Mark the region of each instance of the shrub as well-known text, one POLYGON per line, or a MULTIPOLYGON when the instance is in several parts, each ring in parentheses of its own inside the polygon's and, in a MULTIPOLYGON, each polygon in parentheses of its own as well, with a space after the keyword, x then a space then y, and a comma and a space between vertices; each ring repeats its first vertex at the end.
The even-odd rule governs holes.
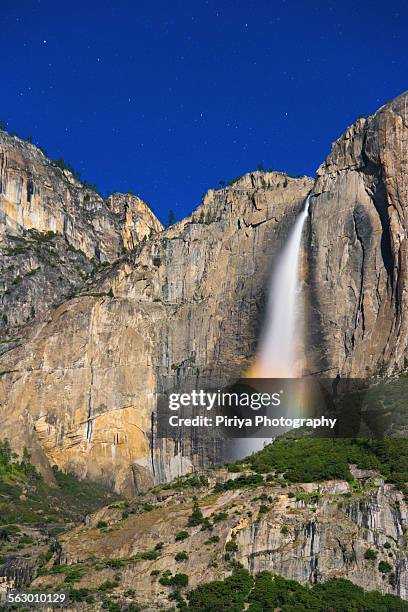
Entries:
POLYGON ((307 503, 308 504, 314 504, 319 502, 321 496, 319 492, 317 491, 313 491, 315 492, 305 493, 300 493, 296 494, 296 501, 303 501, 307 503))
POLYGON ((225 550, 229 552, 235 552, 238 550, 238 546, 236 542, 232 540, 231 540, 226 543, 225 550))
POLYGON ((115 581, 109 580, 107 580, 102 583, 101 583, 97 589, 97 590, 101 592, 105 592, 110 591, 119 586, 120 583, 116 580, 115 581))
POLYGON ((171 578, 170 583, 173 586, 182 587, 186 587, 188 584, 188 575, 183 573, 177 573, 171 578))
POLYGON ((378 570, 382 573, 390 573, 392 569, 392 567, 389 563, 384 561, 380 561, 378 565, 378 570))
POLYGON ((262 474, 253 474, 251 475, 242 475, 235 479, 230 479, 223 483, 216 483, 214 490, 216 492, 221 492, 223 491, 249 487, 256 487, 261 485, 264 481, 262 474))
POLYGON ((0 513, 3 524, 11 523, 17 515, 22 525, 50 523, 49 530, 52 535, 56 535, 57 531, 63 529, 63 525, 69 522, 76 522, 100 507, 112 502, 114 496, 102 485, 85 481, 80 481, 72 475, 60 472, 56 466, 53 470, 57 486, 50 487, 45 482, 32 464, 28 451, 23 452, 22 461, 18 460, 17 454, 13 453, 7 441, 0 441, 0 477, 2 493, 7 495, 7 503, 1 503, 0 513), (20 499, 23 492, 25 499, 20 499))
POLYGON ((177 609, 180 610, 187 610, 186 603, 181 594, 179 590, 174 591, 168 595, 168 599, 171 600, 176 601, 178 605, 177 604, 177 609))
POLYGON ((78 566, 73 565, 71 566, 60 566, 56 565, 51 569, 56 570, 55 573, 64 573, 65 577, 64 576, 63 584, 72 584, 78 581, 83 577, 86 572, 85 568, 78 566))
POLYGON ((225 512, 219 512, 213 516, 213 521, 215 522, 219 522, 227 519, 228 518, 228 514, 225 512))
POLYGON ((164 586, 171 586, 184 587, 188 585, 188 578, 187 574, 177 573, 173 576, 170 570, 166 570, 161 577, 158 582, 164 586))
POLYGON ((159 578, 159 583, 163 585, 163 586, 167 586, 169 585, 169 581, 172 575, 172 572, 169 570, 165 570, 167 571, 164 571, 160 579, 159 578))
POLYGON ((243 467, 241 465, 237 464, 229 464, 227 467, 228 472, 233 473, 237 473, 243 471, 243 467))
POLYGON ((192 514, 189 518, 188 525, 191 526, 196 526, 202 523, 204 517, 200 508, 197 501, 194 501, 192 514))
POLYGON ((187 560, 189 557, 189 556, 186 551, 182 551, 178 553, 177 553, 174 558, 175 558, 175 561, 179 562, 187 560))
POLYGON ((108 525, 106 521, 99 520, 96 526, 98 529, 102 529, 107 528, 108 525))
POLYGON ((156 550, 150 550, 140 553, 139 552, 136 556, 143 560, 156 560, 159 556, 159 551, 155 549, 156 550))
POLYGON ((6 540, 10 538, 10 536, 14 536, 20 533, 20 529, 21 528, 16 525, 10 524, 11 525, 6 525, 1 527, 0 530, 0 540, 6 540))
POLYGON ((189 533, 187 531, 183 530, 177 533, 175 537, 175 541, 181 541, 186 539, 189 537, 189 533))
POLYGON ((89 598, 90 590, 86 588, 75 589, 72 588, 68 590, 69 597, 71 601, 80 602, 87 601, 88 596, 89 598))
POLYGON ((282 527, 280 531, 282 535, 283 534, 285 535, 289 533, 289 530, 287 526, 285 525, 283 526, 282 527))
POLYGON ((364 554, 364 558, 367 560, 375 560, 377 557, 377 552, 370 548, 366 550, 364 554))
POLYGON ((102 605, 102 609, 105 609, 109 611, 107 612, 121 612, 121 607, 119 603, 117 602, 112 601, 109 597, 104 597, 102 605))
POLYGON ((209 539, 204 542, 205 544, 209 544, 218 543, 220 541, 220 537, 218 535, 214 535, 209 538, 209 539))
POLYGON ((152 504, 148 503, 143 503, 141 507, 142 512, 149 512, 153 510, 154 508, 154 506, 152 504))
MULTIPOLYGON (((201 585, 189 593, 189 609, 205 612, 209 612, 217 610, 225 610, 236 611, 245 609, 244 606, 253 583, 253 579, 246 570, 238 570, 223 581, 216 581, 201 585)), ((273 607, 267 606, 256 608, 256 610, 273 610, 273 607)))
POLYGON ((213 530, 213 526, 210 521, 209 518, 204 518, 201 524, 201 531, 205 531, 206 530, 211 531, 213 530))

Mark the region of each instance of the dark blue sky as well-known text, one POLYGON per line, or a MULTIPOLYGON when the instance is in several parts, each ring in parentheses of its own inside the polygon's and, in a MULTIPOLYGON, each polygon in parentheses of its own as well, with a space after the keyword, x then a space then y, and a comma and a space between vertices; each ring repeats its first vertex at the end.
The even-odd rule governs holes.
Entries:
POLYGON ((408 88, 408 55, 406 45, 408 7, 405 1, 271 1, 214 0, 202 1, 109 1, 1 0, 1 80, 0 119, 8 121, 8 130, 33 137, 53 158, 64 157, 89 181, 97 183, 102 193, 131 190, 145 199, 164 222, 172 208, 178 219, 193 211, 206 189, 257 167, 258 163, 291 173, 313 174, 330 149, 331 142, 360 114, 367 114, 408 88))

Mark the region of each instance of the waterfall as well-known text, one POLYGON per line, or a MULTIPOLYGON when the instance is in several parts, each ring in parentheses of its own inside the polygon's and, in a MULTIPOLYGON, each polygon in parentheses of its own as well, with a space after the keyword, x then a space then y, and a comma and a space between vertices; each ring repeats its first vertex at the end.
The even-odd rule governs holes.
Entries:
POLYGON ((298 302, 299 294, 299 259, 303 227, 308 214, 311 197, 310 194, 306 200, 304 207, 297 219, 279 256, 269 289, 265 322, 254 369, 257 378, 294 378, 300 375, 297 366, 296 339, 302 332, 298 314, 299 306, 298 302))
MULTIPOLYGON (((299 296, 300 292, 299 271, 299 260, 303 228, 307 217, 312 196, 309 195, 301 212, 297 219, 277 260, 276 265, 269 288, 266 315, 255 363, 245 375, 245 378, 257 379, 257 391, 268 391, 266 379, 298 378, 301 374, 298 364, 297 345, 303 336, 303 332, 299 316, 299 296)), ((232 461, 246 456, 261 449, 264 445, 271 442, 276 436, 288 431, 288 427, 274 427, 266 434, 274 437, 265 437, 260 436, 241 438, 235 438, 231 440, 227 452, 228 459, 232 461)), ((297 416, 301 409, 295 389, 289 390, 291 401, 286 405, 291 407, 284 410, 284 416, 297 416)))

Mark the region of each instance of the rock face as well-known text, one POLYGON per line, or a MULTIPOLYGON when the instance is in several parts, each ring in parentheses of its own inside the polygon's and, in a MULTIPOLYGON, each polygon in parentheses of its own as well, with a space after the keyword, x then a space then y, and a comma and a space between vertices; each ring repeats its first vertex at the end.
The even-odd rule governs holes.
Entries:
POLYGON ((344 577, 368 590, 377 590, 382 580, 377 568, 379 561, 391 561, 387 551, 392 550, 393 585, 384 581, 380 591, 397 594, 404 599, 408 598, 408 576, 406 567, 408 556, 405 550, 398 551, 398 542, 401 542, 407 519, 406 507, 402 500, 402 495, 388 486, 379 487, 370 494, 349 502, 334 502, 342 497, 330 487, 313 511, 314 504, 297 502, 293 506, 298 509, 290 512, 286 495, 280 498, 281 506, 273 521, 267 520, 251 525, 239 532, 237 543, 242 546, 241 559, 247 561, 252 572, 267 570, 303 582, 319 582, 335 577, 344 577), (364 559, 367 549, 376 550, 375 562, 364 559), (281 534, 281 524, 288 526, 288 534, 281 534))
POLYGON ((311 341, 315 348, 314 369, 334 375, 338 372, 343 375, 364 376, 380 371, 389 373, 402 368, 407 355, 407 262, 408 192, 408 93, 404 93, 368 118, 356 121, 334 145, 331 154, 318 170, 311 213, 311 231, 309 257, 312 331, 311 341))
POLYGON ((114 194, 105 202, 99 195, 76 180, 70 171, 62 169, 52 162, 35 146, 16 137, 11 137, 0 131, 0 233, 19 233, 23 230, 34 229, 41 232, 53 232, 63 236, 71 246, 82 251, 89 259, 96 258, 99 262, 112 261, 124 253, 124 249, 133 248, 140 240, 163 228, 150 209, 137 196, 114 194))
POLYGON ((96 260, 91 260, 81 251, 74 249, 63 237, 51 232, 44 233, 32 229, 18 235, 6 234, 0 239, 1 256, 0 261, 0 330, 2 338, 1 352, 13 344, 13 339, 21 336, 20 330, 23 325, 30 325, 36 317, 46 315, 50 308, 55 306, 87 285, 101 267, 96 260))
MULTIPOLYGON (((189 588, 194 588, 203 582, 222 579, 231 574, 231 562, 239 562, 252 573, 267 570, 304 583, 317 583, 333 578, 346 578, 368 590, 378 590, 408 599, 408 555, 403 535, 407 525, 407 510, 402 494, 389 485, 372 485, 369 491, 350 494, 349 485, 346 481, 328 481, 317 485, 309 483, 283 488, 271 483, 255 489, 244 489, 214 494, 214 473, 210 473, 209 486, 194 490, 161 490, 157 488, 147 496, 135 500, 124 513, 120 507, 106 508, 89 517, 86 524, 62 536, 59 560, 62 564, 81 564, 84 575, 77 587, 94 588, 106 580, 111 580, 117 570, 103 564, 103 559, 116 559, 120 570, 120 583, 114 591, 119 597, 129 589, 136 589, 138 603, 154 605, 156 610, 166 607, 170 591, 162 586, 158 580, 163 571, 186 572, 189 577, 189 588), (188 525, 195 494, 203 514, 212 525, 212 531, 188 525), (156 559, 132 561, 134 555, 154 550, 160 542, 156 559), (184 551, 188 556, 188 562, 176 562, 175 555, 184 551), (176 542, 174 535, 181 531, 187 531, 187 538, 176 542), (98 529, 101 520, 107 525, 107 531, 98 529), (380 561, 386 564, 387 572, 381 573, 380 561), (146 502, 151 511, 144 511, 146 502)), ((37 589, 51 581, 55 588, 63 577, 48 575, 36 579, 33 584, 37 589)), ((222 481, 232 475, 217 472, 215 478, 222 481)))
MULTIPOLYGON (((165 231, 139 243, 134 254, 106 269, 101 277, 74 298, 65 302, 36 325, 31 325, 23 345, 11 346, 3 358, 0 382, 0 401, 5 435, 21 446, 30 444, 34 456, 82 476, 103 480, 119 491, 132 494, 139 488, 184 472, 193 464, 202 465, 217 458, 217 448, 209 441, 192 439, 180 448, 172 442, 154 440, 151 433, 157 393, 180 384, 221 384, 237 378, 248 366, 255 350, 264 296, 275 254, 312 186, 311 178, 291 179, 281 173, 257 173, 247 175, 226 189, 208 192, 201 206, 188 218, 165 231)), ((133 210, 128 210, 117 196, 107 202, 113 211, 121 209, 124 247, 134 247, 135 237, 146 232, 146 222, 139 224, 133 210)))
POLYGON ((134 250, 141 241, 147 239, 154 234, 163 230, 163 226, 154 215, 146 203, 138 197, 131 194, 114 193, 106 201, 107 206, 114 214, 119 223, 119 231, 122 241, 124 249, 128 251, 134 250))
POLYGON ((0 260, 0 329, 6 338, 19 335, 18 328, 76 293, 91 281, 103 266, 135 248, 139 242, 164 228, 141 198, 132 195, 114 194, 105 201, 96 193, 76 180, 70 171, 62 169, 52 162, 34 145, 0 131, 0 247, 2 256, 0 260))
MULTIPOLYGON (((223 458, 216 441, 193 436, 180 442, 156 437, 157 395, 169 389, 218 387, 236 380, 251 366, 262 321, 266 292, 277 254, 310 190, 314 192, 303 259, 303 287, 309 301, 309 371, 356 376, 399 370, 407 366, 407 275, 408 117, 406 113, 408 94, 404 94, 367 119, 360 119, 334 144, 332 153, 318 171, 316 182, 306 177, 292 179, 280 173, 251 172, 220 191, 209 190, 194 214, 166 230, 137 196, 113 194, 106 201, 51 162, 33 145, 0 133, 0 298, 1 314, 0 401, 1 437, 8 437, 16 451, 28 448, 37 467, 52 481, 52 464, 83 477, 101 481, 127 496, 223 458)), ((265 482, 256 499, 254 489, 213 494, 213 489, 203 487, 199 500, 205 516, 226 512, 226 518, 214 522, 214 541, 199 527, 191 529, 188 541, 174 542, 174 533, 186 527, 194 500, 185 490, 151 492, 136 501, 156 504, 152 513, 139 506, 124 516, 121 508, 106 508, 61 539, 60 562, 83 562, 89 571, 77 586, 94 586, 113 577, 113 566, 94 567, 91 556, 129 558, 152 549, 162 540, 165 552, 156 560, 152 555, 123 562, 121 589, 131 589, 136 578, 145 603, 170 605, 165 590, 151 577, 151 571, 180 570, 174 554, 186 550, 190 559, 190 585, 227 576, 231 569, 224 556, 232 539, 233 557, 252 572, 266 569, 303 582, 316 582, 333 577, 346 577, 367 589, 379 589, 408 599, 408 559, 406 548, 407 507, 400 492, 355 469, 354 478, 372 478, 370 486, 351 493, 347 482, 331 482, 318 485, 298 485, 293 491, 265 482), (261 511, 256 502, 266 497, 269 507, 261 511), (108 533, 96 527, 101 520, 110 524, 108 533)), ((36 587, 61 579, 55 574, 37 579, 36 587)))
MULTIPOLYGON (((2 135, 0 209, 3 246, 3 325, 24 326, 18 334, 5 338, 0 374, 0 408, 4 432, 20 448, 27 444, 42 467, 54 463, 81 476, 107 481, 116 491, 130 493, 218 458, 220 450, 214 441, 192 438, 180 444, 154 438, 157 393, 183 385, 218 386, 234 381, 249 367, 255 353, 268 284, 276 255, 314 182, 309 178, 291 179, 281 173, 249 173, 225 189, 208 192, 199 208, 189 217, 164 231, 141 199, 115 194, 105 201, 78 183, 69 172, 56 168, 33 145, 2 135), (23 300, 19 287, 26 291, 30 301, 23 300)), ((407 348, 406 262, 406 217, 408 156, 406 107, 408 94, 404 94, 367 119, 359 119, 334 145, 331 154, 318 171, 304 256, 304 287, 310 302, 308 371, 357 376, 404 368, 407 348)))

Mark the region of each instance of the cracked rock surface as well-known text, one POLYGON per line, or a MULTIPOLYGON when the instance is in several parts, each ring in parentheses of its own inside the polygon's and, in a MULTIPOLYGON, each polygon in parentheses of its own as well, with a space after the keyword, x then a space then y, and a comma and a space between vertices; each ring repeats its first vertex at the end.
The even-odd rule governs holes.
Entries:
POLYGON ((408 93, 404 93, 366 119, 358 119, 333 145, 332 152, 318 170, 311 213, 311 231, 309 252, 312 332, 310 341, 315 347, 315 368, 330 373, 363 377, 380 371, 389 374, 404 367, 407 349, 407 293, 408 161, 408 93))
MULTIPOLYGON (((352 493, 348 481, 297 484, 283 488, 275 483, 265 483, 257 488, 214 493, 213 485, 234 476, 222 469, 207 474, 209 483, 198 490, 164 490, 159 487, 129 503, 124 513, 119 504, 103 509, 88 517, 86 523, 62 535, 58 562, 71 566, 80 563, 85 573, 75 588, 94 588, 120 571, 120 582, 114 592, 119 596, 137 585, 137 600, 160 610, 168 605, 169 590, 163 588, 158 579, 166 571, 188 573, 190 589, 202 583, 226 578, 231 572, 231 563, 238 562, 252 573, 269 571, 300 582, 312 584, 335 578, 346 578, 368 590, 376 590, 408 599, 408 556, 404 534, 407 524, 407 509, 402 494, 390 485, 364 485, 364 478, 360 481, 361 489, 352 493), (204 517, 212 527, 211 532, 202 525, 189 526, 194 497, 198 502, 204 517), (136 561, 138 555, 156 549, 158 558, 136 561), (389 565, 389 574, 380 573, 380 561, 389 565), (180 562, 174 557, 183 552, 187 561, 180 562), (106 558, 114 560, 110 567, 102 562, 106 558), (175 535, 184 531, 184 539, 176 540, 175 535), (101 520, 105 527, 100 530, 101 520)), ((62 576, 46 575, 36 579, 32 586, 39 588, 51 582, 56 588, 62 576)), ((48 563, 51 570, 54 558, 48 563)))
POLYGON ((213 441, 193 436, 180 444, 153 436, 157 393, 183 385, 201 387, 229 384, 249 368, 255 354, 269 281, 278 253, 310 189, 314 191, 303 249, 302 287, 308 299, 309 371, 358 376, 403 369, 407 358, 407 241, 408 151, 407 94, 403 94, 367 119, 359 119, 334 143, 332 152, 319 169, 315 183, 307 177, 294 179, 279 173, 250 172, 222 190, 210 190, 193 214, 165 231, 140 199, 116 194, 105 201, 82 186, 70 174, 55 167, 32 145, 1 134, 0 163, 0 222, 3 255, 0 302, 3 310, 0 376, 0 412, 4 433, 19 450, 27 446, 45 474, 54 463, 81 476, 102 480, 120 492, 132 495, 139 489, 219 459, 219 449, 213 441))
MULTIPOLYGON (((87 274, 84 285, 54 308, 44 308, 44 314, 26 322, 18 336, 5 343, 0 375, 0 405, 4 433, 20 451, 26 445, 45 474, 53 463, 80 476, 104 481, 116 490, 130 495, 149 484, 166 480, 191 469, 192 465, 204 466, 219 457, 219 448, 210 440, 193 437, 180 445, 166 439, 156 440, 151 432, 158 392, 181 384, 223 384, 237 378, 250 364, 255 351, 262 307, 275 257, 314 182, 307 177, 292 179, 283 174, 255 172, 244 176, 227 188, 208 192, 193 215, 162 232, 141 203, 130 196, 113 196, 91 213, 110 228, 111 235, 98 239, 82 214, 82 191, 76 204, 79 226, 71 225, 65 240, 83 250, 84 263, 94 259, 96 244, 108 263, 87 274)), ((58 216, 74 205, 59 169, 49 168, 44 157, 29 144, 25 153, 41 158, 41 172, 61 181, 50 188, 51 194, 63 200, 58 216)), ((9 236, 9 227, 21 218, 20 208, 29 205, 19 191, 10 208, 10 186, 0 198, 5 215, 5 235, 9 236)), ((39 190, 37 197, 38 233, 49 231, 47 200, 39 190)), ((21 154, 23 144, 16 142, 17 152, 8 152, 7 160, 21 154)), ((24 158, 26 174, 39 171, 24 158)), ((52 225, 58 242, 62 224, 52 225)), ((14 260, 26 261, 22 253, 9 254, 14 260)), ((22 170, 12 180, 26 183, 22 170)), ((86 273, 86 265, 77 264, 86 273)))

